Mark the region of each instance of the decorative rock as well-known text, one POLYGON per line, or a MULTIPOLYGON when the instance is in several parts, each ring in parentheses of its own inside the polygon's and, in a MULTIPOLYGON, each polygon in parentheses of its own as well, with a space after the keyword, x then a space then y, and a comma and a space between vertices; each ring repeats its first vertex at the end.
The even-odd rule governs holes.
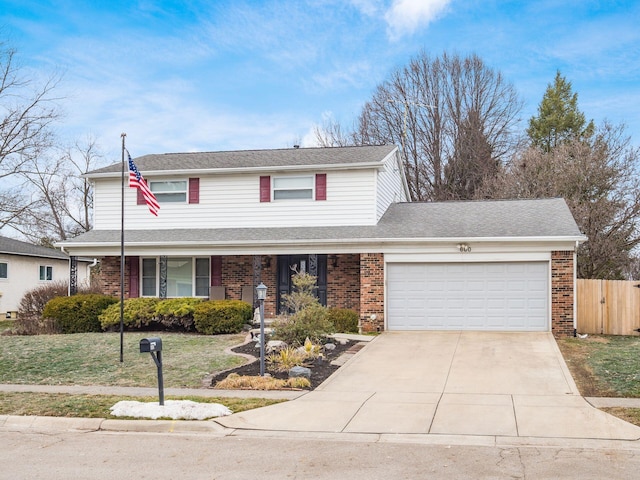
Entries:
POLYGON ((308 368, 300 366, 293 366, 289 371, 289 376, 290 378, 297 377, 303 377, 309 379, 310 379, 311 375, 311 370, 308 368))
POLYGON ((324 345, 325 350, 331 351, 335 349, 336 347, 336 345, 332 343, 328 343, 324 345))
POLYGON ((266 344, 265 348, 266 352, 270 353, 274 352, 278 352, 281 350, 286 348, 287 346, 286 342, 279 340, 269 340, 266 344))
POLYGON ((349 340, 344 338, 336 338, 335 340, 341 345, 345 345, 349 343, 349 340))

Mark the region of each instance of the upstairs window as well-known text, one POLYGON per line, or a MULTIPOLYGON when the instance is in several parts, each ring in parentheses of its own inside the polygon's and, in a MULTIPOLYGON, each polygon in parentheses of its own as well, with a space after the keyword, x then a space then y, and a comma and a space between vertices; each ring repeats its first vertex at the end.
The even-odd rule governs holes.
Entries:
POLYGON ((51 266, 45 266, 41 265, 40 267, 39 265, 39 280, 42 281, 52 281, 53 279, 53 267, 51 266))
POLYGON ((288 200, 313 199, 314 182, 314 176, 290 176, 285 177, 273 177, 273 200, 288 200))
POLYGON ((173 181, 149 181, 150 190, 151 190, 160 204, 165 203, 186 203, 188 196, 188 184, 186 180, 177 180, 173 181))
POLYGON ((8 277, 8 264, 4 262, 0 262, 0 279, 7 279, 8 277))

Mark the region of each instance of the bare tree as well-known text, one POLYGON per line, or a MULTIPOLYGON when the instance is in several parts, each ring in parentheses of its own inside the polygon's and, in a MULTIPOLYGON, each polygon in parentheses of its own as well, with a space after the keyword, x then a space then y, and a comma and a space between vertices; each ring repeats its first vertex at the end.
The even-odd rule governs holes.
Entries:
POLYGON ((534 146, 517 155, 505 171, 494 180, 484 195, 496 198, 529 198, 564 197, 582 232, 588 237, 588 241, 580 246, 578 252, 578 277, 585 278, 620 279, 627 276, 634 248, 640 244, 640 232, 637 227, 640 216, 640 178, 637 163, 640 158, 640 149, 631 146, 630 138, 624 135, 624 126, 613 126, 605 122, 589 139, 568 140, 547 152, 534 146))
POLYGON ((39 154, 54 144, 51 123, 58 119, 59 113, 53 92, 60 78, 52 76, 41 85, 20 75, 20 68, 16 61, 16 51, 5 42, 0 42, 0 179, 2 183, 0 194, 0 227, 13 223, 18 216, 23 215, 31 205, 27 197, 15 193, 20 191, 19 185, 12 180, 23 168, 26 163, 34 161, 39 154))
POLYGON ((51 244, 56 241, 66 239, 87 231, 91 228, 91 213, 93 206, 93 192, 90 182, 83 176, 89 171, 96 168, 103 158, 94 138, 88 137, 84 143, 79 142, 52 158, 48 158, 44 155, 39 156, 37 160, 24 165, 21 174, 27 189, 33 192, 33 202, 27 214, 19 215, 13 226, 34 243, 51 244))
POLYGON ((472 198, 480 178, 496 173, 492 165, 502 163, 512 151, 517 139, 515 129, 522 103, 512 85, 507 82, 500 73, 486 66, 476 54, 464 58, 446 53, 434 59, 424 52, 411 60, 408 65, 393 72, 390 78, 377 87, 372 99, 364 105, 352 135, 343 135, 335 126, 323 132, 333 141, 337 138, 353 139, 354 144, 378 144, 393 143, 401 145, 412 198, 416 200, 440 200, 454 198, 472 198), (461 178, 468 174, 473 175, 473 179, 461 178), (474 155, 475 150, 481 151, 482 155, 474 155))

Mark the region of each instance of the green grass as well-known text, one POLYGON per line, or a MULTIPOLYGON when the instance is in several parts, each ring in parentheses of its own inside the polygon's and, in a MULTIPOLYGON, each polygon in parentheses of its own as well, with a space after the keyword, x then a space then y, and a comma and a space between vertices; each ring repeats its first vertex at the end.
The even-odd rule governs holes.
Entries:
POLYGON ((592 342, 593 348, 586 360, 594 373, 603 383, 623 397, 640 397, 640 337, 620 336, 607 337, 608 342, 604 343, 592 342))
MULTIPOLYGON (((118 402, 125 400, 131 400, 143 402, 157 402, 158 398, 146 397, 129 397, 98 395, 80 395, 33 393, 0 393, 0 415, 39 416, 48 416, 94 418, 111 418, 110 408, 118 402)), ((232 398, 174 397, 168 396, 166 400, 190 400, 200 403, 221 403, 235 413, 281 402, 281 400, 275 400, 256 398, 232 398)))
POLYGON ((245 359, 224 353, 224 349, 242 342, 244 335, 224 335, 208 336, 191 334, 142 332, 124 333, 124 362, 120 363, 120 333, 97 333, 62 335, 16 336, 0 336, 0 383, 25 384, 125 386, 157 387, 157 369, 149 353, 139 354, 139 340, 146 337, 161 336, 163 343, 163 375, 165 388, 201 388, 206 375, 243 364, 245 359))

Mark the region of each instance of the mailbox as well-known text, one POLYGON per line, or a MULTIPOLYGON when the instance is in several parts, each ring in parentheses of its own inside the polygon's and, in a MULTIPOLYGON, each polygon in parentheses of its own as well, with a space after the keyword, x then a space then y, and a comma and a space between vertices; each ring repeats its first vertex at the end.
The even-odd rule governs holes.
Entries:
POLYGON ((161 338, 157 337, 152 337, 150 338, 145 338, 140 341, 140 353, 155 352, 162 352, 162 342, 161 338))

